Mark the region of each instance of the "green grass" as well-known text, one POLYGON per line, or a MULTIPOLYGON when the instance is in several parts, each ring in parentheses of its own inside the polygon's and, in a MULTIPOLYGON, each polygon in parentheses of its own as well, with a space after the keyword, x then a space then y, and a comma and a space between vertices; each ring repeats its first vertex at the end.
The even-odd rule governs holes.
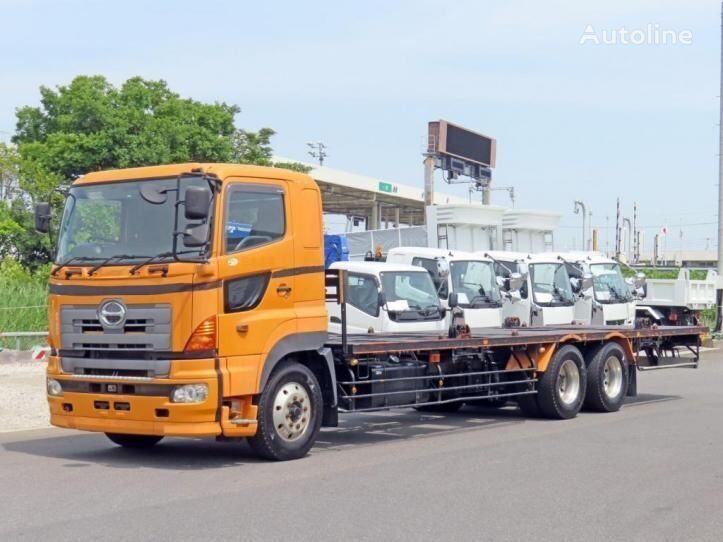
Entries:
MULTIPOLYGON (((47 287, 41 280, 26 281, 20 280, 0 280, 0 332, 29 331, 46 331, 48 327, 47 318, 47 287)), ((42 338, 33 337, 21 339, 21 348, 28 348, 36 344, 41 344, 45 342, 42 338)), ((16 349, 16 339, 0 339, 0 347, 16 349)))

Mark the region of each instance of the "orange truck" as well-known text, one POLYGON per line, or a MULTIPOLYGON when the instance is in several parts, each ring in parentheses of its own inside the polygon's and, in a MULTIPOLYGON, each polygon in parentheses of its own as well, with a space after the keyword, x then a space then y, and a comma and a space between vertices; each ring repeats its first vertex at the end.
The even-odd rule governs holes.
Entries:
MULTIPOLYGON (((324 270, 321 190, 309 176, 287 170, 243 165, 194 163, 97 172, 82 176, 71 185, 58 230, 57 252, 49 283, 49 343, 51 350, 47 372, 47 392, 53 426, 105 433, 112 442, 125 447, 149 447, 166 437, 246 438, 257 454, 276 461, 302 457, 310 450, 322 426, 336 426, 339 412, 358 412, 403 407, 449 412, 467 403, 497 407, 513 401, 528 415, 562 419, 574 417, 582 408, 611 412, 618 410, 627 396, 636 394, 636 370, 697 366, 701 327, 664 327, 645 329, 568 326, 540 329, 492 329, 473 334, 458 324, 446 334, 356 335, 346 334, 346 302, 353 303, 353 283, 344 273, 324 270), (329 335, 326 300, 341 303, 341 335, 329 335)), ((36 204, 35 229, 46 233, 51 229, 50 205, 36 204)))

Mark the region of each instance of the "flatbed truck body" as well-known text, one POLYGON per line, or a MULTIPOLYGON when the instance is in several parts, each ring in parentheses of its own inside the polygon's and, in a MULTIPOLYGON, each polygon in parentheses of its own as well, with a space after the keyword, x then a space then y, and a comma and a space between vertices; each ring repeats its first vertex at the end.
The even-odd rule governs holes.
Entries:
MULTIPOLYGON (((245 438, 260 456, 282 461, 302 457, 312 448, 321 426, 337 426, 339 413, 404 407, 449 412, 468 402, 498 406, 514 400, 527 416, 562 419, 574 417, 582 408, 614 413, 636 389, 635 369, 697 366, 701 327, 654 327, 642 329, 564 325, 544 328, 469 330, 462 326, 450 333, 347 334, 344 272, 324 270, 320 191, 311 177, 286 170, 225 164, 183 164, 92 173, 74 181, 59 230, 59 248, 49 287, 49 341, 51 349, 47 371, 47 391, 52 425, 104 433, 116 444, 127 447, 150 447, 166 436, 245 438), (329 335, 326 302, 339 303, 342 334, 329 335)), ((36 229, 48 232, 49 205, 36 205, 36 229)))

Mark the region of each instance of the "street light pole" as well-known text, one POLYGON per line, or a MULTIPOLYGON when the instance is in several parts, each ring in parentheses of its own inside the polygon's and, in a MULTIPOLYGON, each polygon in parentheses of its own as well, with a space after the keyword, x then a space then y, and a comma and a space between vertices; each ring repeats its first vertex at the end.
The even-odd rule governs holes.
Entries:
POLYGON ((718 257, 717 261, 718 279, 716 294, 717 315, 716 318, 715 331, 720 332, 723 321, 723 284, 721 276, 723 275, 723 1, 721 7, 721 62, 719 103, 719 165, 718 180, 719 184, 718 221, 718 257))
POLYGON ((585 205, 582 201, 576 200, 574 203, 574 214, 582 214, 582 241, 581 246, 583 251, 585 251, 586 245, 586 228, 587 210, 585 205))

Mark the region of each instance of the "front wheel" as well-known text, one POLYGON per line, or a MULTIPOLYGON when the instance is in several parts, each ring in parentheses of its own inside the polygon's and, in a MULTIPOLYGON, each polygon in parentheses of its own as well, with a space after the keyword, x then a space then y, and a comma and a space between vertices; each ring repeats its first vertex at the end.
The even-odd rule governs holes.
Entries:
POLYGON ((314 374, 307 367, 296 362, 285 362, 274 371, 259 399, 258 406, 258 422, 257 433, 249 439, 249 443, 254 451, 263 458, 279 461, 297 459, 306 455, 313 445, 321 425, 323 400, 319 384, 314 374))
POLYGON ((537 401, 542 416, 554 419, 569 419, 575 417, 582 407, 587 383, 587 373, 583 357, 579 349, 572 345, 564 345, 554 354, 545 371, 539 379, 537 401))
POLYGON ((116 433, 105 433, 106 437, 114 443, 122 447, 140 449, 150 448, 162 440, 163 436, 143 435, 120 434, 116 433))

